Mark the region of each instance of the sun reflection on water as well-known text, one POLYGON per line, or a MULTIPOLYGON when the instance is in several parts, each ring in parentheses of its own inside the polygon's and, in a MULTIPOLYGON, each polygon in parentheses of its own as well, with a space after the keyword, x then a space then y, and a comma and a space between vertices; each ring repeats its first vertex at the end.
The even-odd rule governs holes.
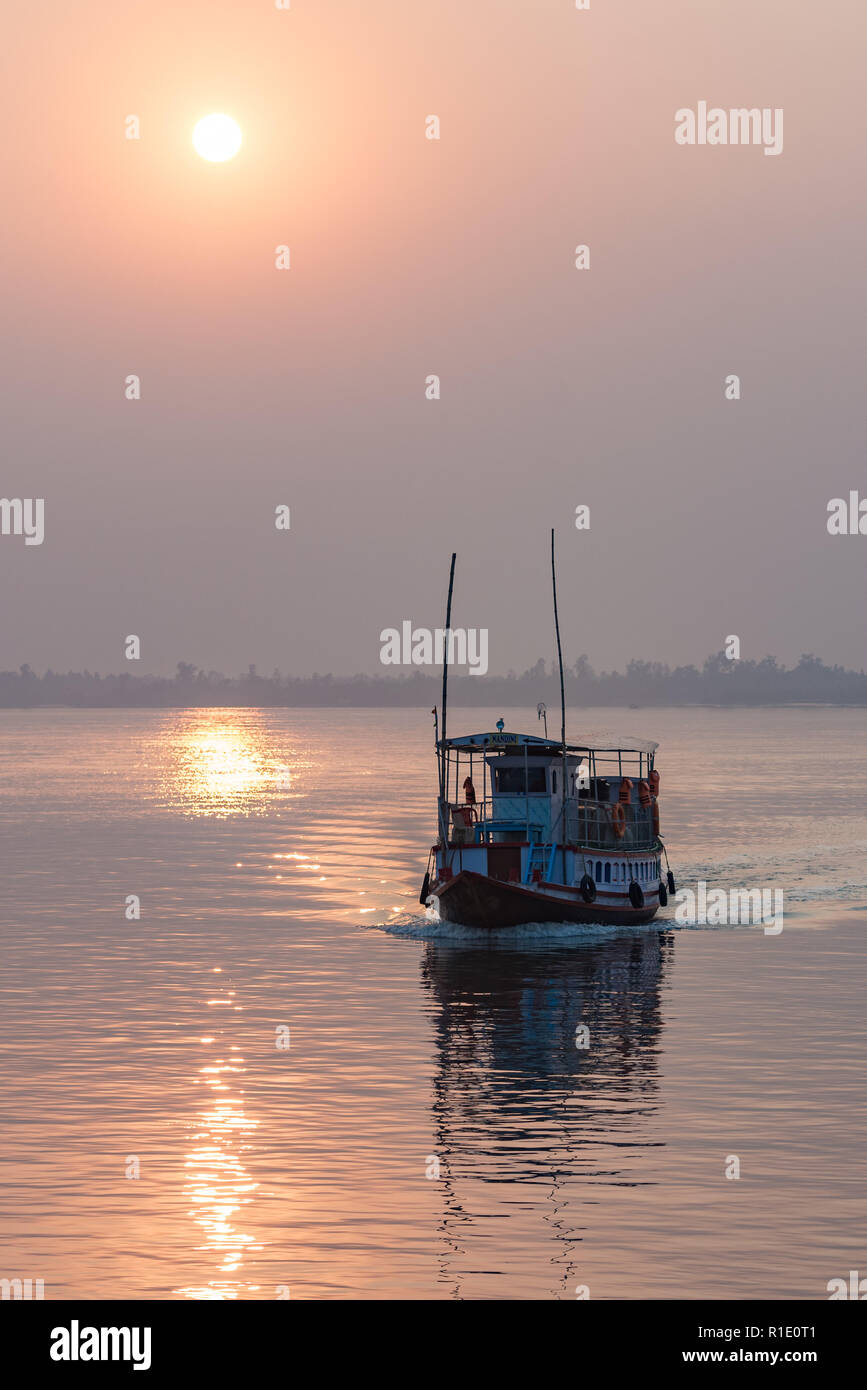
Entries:
MULTIPOLYGON (((197 1253, 216 1260, 215 1274, 202 1283, 174 1290, 178 1295, 195 1300, 231 1300, 256 1291, 259 1286, 245 1283, 239 1278, 245 1256, 264 1247, 238 1225, 239 1214, 252 1201, 259 1184, 252 1180, 242 1156, 259 1124, 245 1113, 243 1094, 239 1089, 239 1078, 247 1071, 238 1046, 228 1046, 212 1034, 200 1038, 202 1045, 213 1044, 224 1054, 201 1066, 194 1084, 204 1086, 211 1093, 205 1106, 197 1113, 190 1135, 191 1145, 184 1164, 187 1175, 183 1187, 184 1195, 191 1203, 190 1216, 203 1233, 204 1241, 194 1247, 197 1253)), ((234 1008, 234 991, 226 991, 223 998, 208 999, 209 1006, 226 1005, 234 1008)))
POLYGON ((205 710, 189 712, 183 716, 169 737, 171 759, 164 790, 168 802, 192 816, 220 817, 270 814, 280 800, 293 792, 294 766, 289 764, 289 749, 273 746, 248 711, 205 710))

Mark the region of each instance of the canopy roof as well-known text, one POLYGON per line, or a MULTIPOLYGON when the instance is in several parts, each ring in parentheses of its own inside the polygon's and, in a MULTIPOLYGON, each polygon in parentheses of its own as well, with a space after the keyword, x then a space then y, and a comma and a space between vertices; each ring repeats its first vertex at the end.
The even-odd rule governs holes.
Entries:
MULTIPOLYGON (((539 752, 549 752, 553 756, 562 754, 562 744, 557 740, 530 735, 496 731, 449 738, 438 743, 438 749, 495 750, 528 746, 539 752)), ((591 741, 579 743, 566 742, 567 752, 580 753, 617 753, 632 752, 650 755, 658 748, 658 743, 624 736, 596 735, 591 741)))

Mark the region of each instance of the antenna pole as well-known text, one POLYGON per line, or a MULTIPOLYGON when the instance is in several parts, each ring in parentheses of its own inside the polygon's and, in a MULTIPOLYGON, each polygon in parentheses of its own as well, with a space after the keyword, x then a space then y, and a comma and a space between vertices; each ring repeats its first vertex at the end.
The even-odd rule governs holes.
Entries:
MULTIPOLYGON (((555 558, 555 533, 552 527, 551 536, 551 560, 554 615, 558 655, 561 701, 562 783, 562 796, 563 842, 565 847, 566 838, 567 761, 565 711, 565 691, 563 665, 558 613, 555 558)), ((563 852, 564 864, 564 883, 565 881, 565 848, 563 852)))

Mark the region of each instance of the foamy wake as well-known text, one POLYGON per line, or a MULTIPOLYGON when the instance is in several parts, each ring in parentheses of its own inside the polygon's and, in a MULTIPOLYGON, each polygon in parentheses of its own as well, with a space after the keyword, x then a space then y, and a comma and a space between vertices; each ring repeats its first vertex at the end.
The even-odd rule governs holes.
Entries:
POLYGON ((420 940, 453 941, 473 944, 500 945, 512 943, 600 940, 628 932, 648 931, 648 927, 667 927, 673 925, 658 918, 643 927, 620 927, 605 923, 568 924, 551 922, 528 923, 517 926, 507 926, 491 929, 470 927, 440 919, 431 908, 417 913, 399 914, 382 923, 369 923, 364 925, 405 939, 420 940))

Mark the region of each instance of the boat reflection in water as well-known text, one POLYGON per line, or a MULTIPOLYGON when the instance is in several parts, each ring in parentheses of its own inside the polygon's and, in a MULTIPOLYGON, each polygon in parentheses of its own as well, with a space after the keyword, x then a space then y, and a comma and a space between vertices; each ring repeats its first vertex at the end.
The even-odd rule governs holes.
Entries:
POLYGON ((649 1131, 658 1103, 658 1053, 661 1032, 660 987, 675 944, 669 935, 646 931, 520 950, 428 942, 422 962, 423 983, 431 993, 438 1065, 433 1084, 436 1154, 443 1197, 441 1278, 456 1296, 549 1296, 574 1298, 581 1267, 581 1243, 594 1206, 610 1200, 604 1189, 648 1182, 647 1150, 661 1141, 649 1131))

